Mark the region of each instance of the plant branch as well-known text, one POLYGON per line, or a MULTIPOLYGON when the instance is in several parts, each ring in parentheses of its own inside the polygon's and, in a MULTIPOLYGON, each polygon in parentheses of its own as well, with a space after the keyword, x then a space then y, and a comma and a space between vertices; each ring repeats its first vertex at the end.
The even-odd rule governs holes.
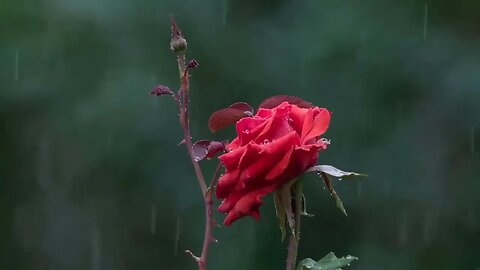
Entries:
POLYGON ((188 154, 190 158, 195 171, 196 176, 203 196, 204 198, 207 191, 207 187, 205 181, 201 168, 199 164, 195 159, 193 153, 193 144, 190 130, 188 112, 188 90, 189 92, 188 72, 185 72, 185 76, 182 77, 181 81, 181 85, 180 94, 182 98, 180 110, 180 122, 183 130, 185 143, 187 148, 188 154))
MULTIPOLYGON (((212 229, 214 224, 212 206, 213 208, 213 201, 211 188, 207 188, 204 176, 201 168, 199 164, 195 159, 193 153, 193 144, 190 130, 189 119, 189 69, 186 68, 185 59, 186 48, 187 44, 180 31, 172 18, 172 30, 171 49, 176 53, 180 79, 180 90, 177 96, 180 114, 179 113, 180 123, 183 131, 184 139, 191 162, 194 168, 195 174, 201 191, 205 206, 205 229, 204 238, 201 255, 200 257, 195 256, 191 251, 186 250, 187 255, 188 254, 197 262, 199 270, 206 270, 208 254, 210 244, 215 241, 212 235, 212 229)), ((219 168, 217 168, 212 181, 212 184, 218 175, 219 168)))
POLYGON ((293 191, 295 195, 295 205, 294 212, 295 216, 294 231, 291 232, 289 239, 288 252, 286 266, 286 270, 294 270, 296 263, 298 246, 300 238, 300 225, 302 209, 302 185, 301 180, 297 180, 293 188, 293 191))

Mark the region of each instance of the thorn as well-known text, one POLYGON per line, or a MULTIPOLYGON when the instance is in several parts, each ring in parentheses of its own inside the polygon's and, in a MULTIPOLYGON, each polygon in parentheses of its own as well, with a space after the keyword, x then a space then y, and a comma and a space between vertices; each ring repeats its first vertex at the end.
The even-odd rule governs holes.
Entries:
POLYGON ((200 262, 200 258, 196 256, 189 250, 185 250, 185 253, 192 257, 198 264, 200 262))
POLYGON ((212 243, 219 243, 219 241, 213 237, 212 236, 210 240, 211 242, 212 243))
POLYGON ((186 139, 183 139, 176 145, 179 146, 186 143, 185 140, 186 139))

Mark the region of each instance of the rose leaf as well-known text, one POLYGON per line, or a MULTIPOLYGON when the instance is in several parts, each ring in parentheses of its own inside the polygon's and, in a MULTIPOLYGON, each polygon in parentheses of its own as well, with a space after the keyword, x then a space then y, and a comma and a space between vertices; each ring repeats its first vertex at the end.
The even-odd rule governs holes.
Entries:
POLYGON ((155 87, 155 88, 151 90, 150 95, 158 96, 167 95, 171 95, 173 98, 174 94, 170 89, 169 87, 163 85, 159 85, 155 87))
POLYGON ((214 132, 235 123, 239 120, 244 117, 251 116, 253 115, 253 110, 251 106, 246 103, 242 102, 238 102, 233 104, 229 107, 214 112, 210 117, 208 121, 208 125, 210 130, 214 132))
POLYGON ((252 116, 254 112, 254 110, 248 103, 242 102, 238 102, 229 106, 229 108, 237 109, 243 111, 247 114, 250 113, 252 116))
POLYGON ((300 262, 295 270, 340 270, 344 267, 350 266, 350 263, 359 259, 356 257, 348 255, 344 257, 339 258, 332 252, 331 252, 317 262, 310 258, 305 259, 300 262))
POLYGON ((278 95, 267 98, 259 105, 259 108, 271 109, 276 107, 282 103, 285 102, 295 105, 302 108, 311 108, 315 107, 315 106, 308 102, 298 97, 285 95, 278 95))
POLYGON ((193 144, 192 149, 194 159, 198 162, 206 158, 210 158, 214 156, 220 152, 222 152, 226 149, 224 143, 215 141, 205 140, 199 140, 193 144))
POLYGON ((330 165, 317 165, 307 169, 307 172, 323 172, 331 176, 333 176, 339 178, 347 177, 352 176, 367 176, 367 175, 359 173, 353 172, 346 172, 334 167, 330 165))

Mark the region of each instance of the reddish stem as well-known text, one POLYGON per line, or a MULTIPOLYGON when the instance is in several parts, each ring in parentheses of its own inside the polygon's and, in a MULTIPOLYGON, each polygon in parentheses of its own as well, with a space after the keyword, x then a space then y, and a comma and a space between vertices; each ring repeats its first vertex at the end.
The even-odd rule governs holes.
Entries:
MULTIPOLYGON (((205 229, 204 238, 201 255, 200 257, 195 256, 191 251, 185 251, 189 254, 196 260, 199 270, 205 270, 207 265, 209 246, 214 240, 212 233, 212 228, 214 224, 212 206, 213 208, 213 201, 211 189, 207 187, 202 170, 199 164, 195 159, 193 153, 193 144, 190 130, 188 112, 189 85, 188 70, 185 70, 185 55, 180 53, 177 57, 181 81, 180 95, 176 98, 180 99, 179 105, 180 115, 180 122, 183 130, 185 143, 187 148, 188 154, 191 160, 202 194, 204 200, 205 210, 205 229)), ((218 174, 218 168, 215 173, 213 181, 214 181, 218 174)))

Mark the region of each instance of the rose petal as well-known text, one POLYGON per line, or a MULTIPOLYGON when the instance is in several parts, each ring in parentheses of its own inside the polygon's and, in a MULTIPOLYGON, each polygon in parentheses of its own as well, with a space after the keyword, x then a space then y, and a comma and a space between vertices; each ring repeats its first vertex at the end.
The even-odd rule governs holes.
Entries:
POLYGON ((321 110, 315 117, 312 128, 305 136, 301 141, 305 142, 311 139, 319 136, 325 133, 329 126, 330 120, 330 112, 326 109, 321 109, 321 110))
POLYGON ((216 191, 217 198, 223 199, 227 197, 232 191, 236 184, 238 179, 239 172, 240 171, 236 170, 235 171, 227 173, 220 177, 218 180, 216 191))
POLYGON ((235 205, 232 209, 230 209, 224 221, 224 225, 228 226, 232 224, 231 223, 240 218, 247 215, 250 215, 258 219, 259 217, 259 208, 262 203, 262 198, 267 194, 273 191, 276 187, 275 185, 271 185, 260 189, 256 190, 249 193, 242 197, 235 205))

